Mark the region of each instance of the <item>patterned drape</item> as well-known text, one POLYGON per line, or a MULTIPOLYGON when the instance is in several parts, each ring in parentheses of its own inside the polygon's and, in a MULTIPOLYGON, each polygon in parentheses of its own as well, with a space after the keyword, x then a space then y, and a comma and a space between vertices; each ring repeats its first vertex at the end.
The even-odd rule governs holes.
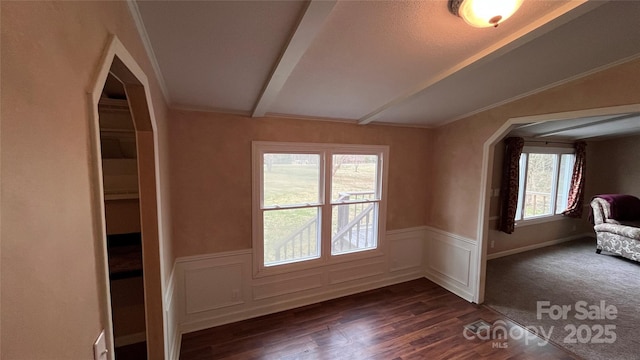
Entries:
POLYGON ((513 233, 515 224, 515 218, 517 207, 519 187, 519 166, 520 158, 524 145, 524 139, 520 137, 511 137, 505 139, 505 151, 503 165, 503 169, 501 185, 501 206, 499 226, 499 230, 508 234, 513 233))
POLYGON ((586 142, 582 141, 579 141, 574 144, 575 152, 575 162, 568 197, 568 205, 566 210, 561 214, 568 217, 579 218, 582 216, 583 209, 585 181, 586 161, 586 142))

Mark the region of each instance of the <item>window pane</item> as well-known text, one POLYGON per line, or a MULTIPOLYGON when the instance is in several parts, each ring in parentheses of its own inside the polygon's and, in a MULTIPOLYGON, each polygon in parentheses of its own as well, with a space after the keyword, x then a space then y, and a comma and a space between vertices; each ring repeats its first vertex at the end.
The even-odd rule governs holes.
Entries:
POLYGON ((554 162, 558 155, 550 154, 537 154, 531 153, 528 157, 528 163, 526 184, 525 201, 524 205, 525 209, 524 218, 543 215, 551 215, 551 202, 552 184, 555 166, 554 162))
POLYGON ((332 206, 332 231, 331 254, 334 255, 365 250, 368 249, 373 249, 377 247, 377 225, 378 203, 358 203, 354 204, 336 205, 332 206))
POLYGON ((268 266, 314 258, 318 258, 320 253, 319 249, 320 233, 319 229, 320 209, 316 206, 311 208, 287 209, 265 211, 263 216, 264 226, 264 265, 268 266))
POLYGON ((378 155, 364 155, 334 154, 332 160, 333 165, 332 174, 332 202, 366 199, 379 199, 379 194, 376 194, 377 183, 378 159, 378 155))
POLYGON ((556 210, 556 214, 559 214, 566 210, 568 203, 568 196, 575 158, 575 154, 562 154, 561 157, 558 185, 557 202, 556 210))
POLYGON ((264 166, 263 173, 263 205, 266 207, 276 205, 284 205, 305 204, 310 203, 314 204, 320 202, 320 154, 264 154, 263 162, 264 166))

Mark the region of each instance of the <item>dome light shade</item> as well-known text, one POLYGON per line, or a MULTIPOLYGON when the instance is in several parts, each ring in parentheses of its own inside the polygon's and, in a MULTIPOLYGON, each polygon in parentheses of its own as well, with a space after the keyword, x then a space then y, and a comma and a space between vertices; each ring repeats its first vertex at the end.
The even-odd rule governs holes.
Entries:
POLYGON ((449 10, 455 15, 461 17, 465 22, 474 27, 496 27, 515 13, 524 0, 449 0, 448 3, 449 10))

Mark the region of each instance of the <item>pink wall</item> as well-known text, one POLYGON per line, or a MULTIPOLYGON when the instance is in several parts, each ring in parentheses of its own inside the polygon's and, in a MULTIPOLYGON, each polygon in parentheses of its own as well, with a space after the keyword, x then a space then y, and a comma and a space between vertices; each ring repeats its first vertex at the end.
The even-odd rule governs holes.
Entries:
POLYGON ((478 211, 481 191, 480 186, 483 146, 487 139, 503 124, 510 118, 533 115, 640 103, 640 60, 635 60, 615 67, 495 108, 435 129, 433 147, 433 184, 429 215, 429 223, 434 227, 473 239, 477 239, 478 221, 478 211))
MULTIPOLYGON (((110 33, 115 33, 149 76, 161 143, 166 143, 166 109, 143 46, 125 2, 15 2, 1 1, 2 59, 2 139, 2 246, 1 256, 2 347, 0 357, 6 359, 92 359, 92 344, 103 326, 100 319, 101 300, 98 287, 97 246, 92 215, 91 152, 89 136, 90 110, 87 98, 110 33)), ((162 171, 166 175, 166 156, 168 149, 161 149, 162 171)), ((168 198, 164 204, 164 216, 169 216, 168 198)), ((166 242, 170 241, 167 222, 164 226, 166 242)), ((164 246, 171 260, 170 246, 164 246)))
POLYGON ((600 141, 593 141, 588 144, 589 155, 588 164, 588 180, 586 192, 589 199, 595 194, 610 193, 624 193, 634 195, 640 197, 640 135, 633 136, 600 141))
POLYGON ((428 224, 469 238, 476 238, 483 142, 510 117, 636 103, 640 103, 640 59, 433 130, 282 119, 253 119, 241 116, 179 111, 167 113, 159 88, 125 2, 1 2, 2 90, 2 150, 1 257, 2 347, 0 355, 3 359, 91 359, 91 345, 101 328, 96 250, 91 204, 91 158, 87 93, 110 33, 115 33, 150 78, 152 98, 158 127, 162 203, 163 223, 166 278, 173 262, 172 246, 178 256, 251 248, 250 141, 257 140, 387 144, 391 147, 387 228, 391 230, 428 224))
POLYGON ((431 131, 426 129, 368 125, 364 126, 344 123, 293 119, 263 118, 258 119, 235 115, 181 111, 172 111, 171 116, 171 183, 174 229, 174 251, 177 256, 183 256, 251 248, 251 140, 276 141, 375 144, 390 145, 388 192, 387 230, 425 225, 427 206, 430 195, 430 147, 431 131))

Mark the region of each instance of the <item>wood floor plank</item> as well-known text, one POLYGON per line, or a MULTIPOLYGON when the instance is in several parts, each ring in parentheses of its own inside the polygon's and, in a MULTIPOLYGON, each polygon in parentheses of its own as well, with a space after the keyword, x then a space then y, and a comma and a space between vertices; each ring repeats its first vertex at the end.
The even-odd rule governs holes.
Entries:
POLYGON ((481 318, 491 324, 503 321, 506 329, 526 330, 486 307, 469 303, 424 278, 408 282, 261 317, 183 335, 181 353, 181 360, 241 359, 379 359, 383 360, 442 359, 579 359, 563 349, 550 343, 540 347, 537 341, 525 338, 491 339, 469 338, 463 335, 463 326, 481 318))

